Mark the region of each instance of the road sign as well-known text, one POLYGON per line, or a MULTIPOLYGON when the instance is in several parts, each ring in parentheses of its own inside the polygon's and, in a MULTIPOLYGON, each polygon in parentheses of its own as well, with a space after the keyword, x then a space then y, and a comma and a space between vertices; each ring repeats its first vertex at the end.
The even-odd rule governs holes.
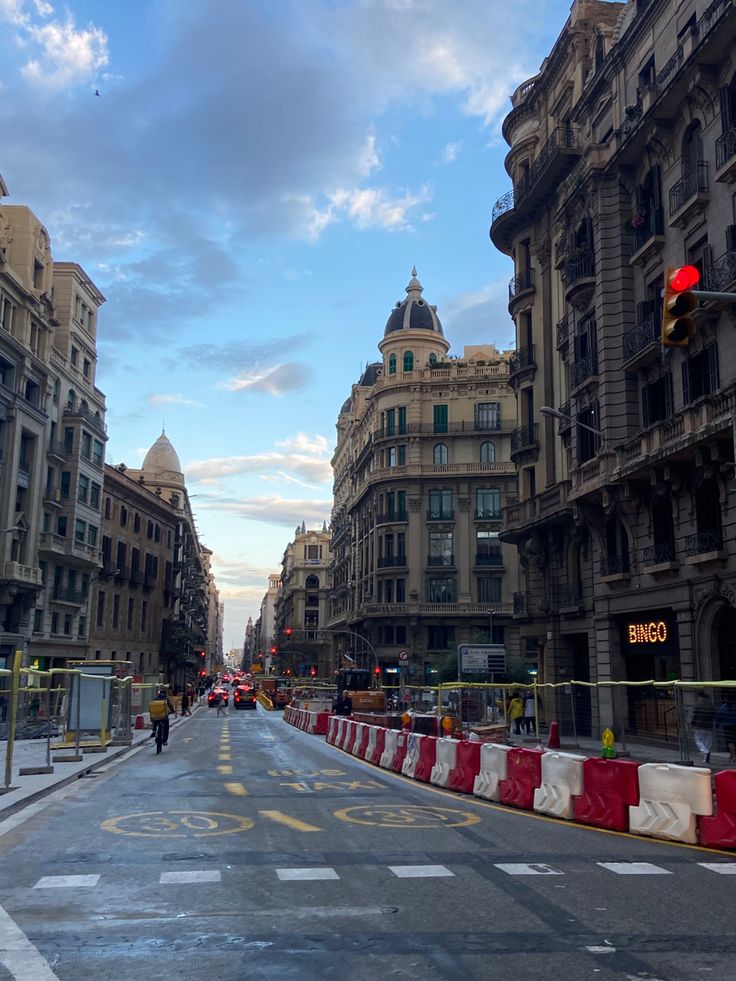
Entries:
POLYGON ((400 662, 404 662, 408 661, 408 651, 404 650, 403 650, 399 652, 398 658, 400 662))
POLYGON ((489 644, 485 645, 459 645, 458 650, 461 671, 469 673, 501 674, 506 671, 506 657, 505 646, 501 644, 489 644))

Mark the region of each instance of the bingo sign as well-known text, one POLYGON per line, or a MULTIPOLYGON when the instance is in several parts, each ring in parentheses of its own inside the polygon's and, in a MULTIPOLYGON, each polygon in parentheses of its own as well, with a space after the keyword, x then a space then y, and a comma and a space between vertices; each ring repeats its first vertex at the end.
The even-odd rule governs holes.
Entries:
POLYGON ((461 672, 466 673, 503 674, 506 670, 506 654, 504 645, 495 644, 487 645, 460 645, 458 650, 461 672))
POLYGON ((676 626, 670 615, 655 613, 646 613, 627 617, 623 624, 623 632, 624 652, 635 653, 665 654, 677 653, 678 647, 676 626))

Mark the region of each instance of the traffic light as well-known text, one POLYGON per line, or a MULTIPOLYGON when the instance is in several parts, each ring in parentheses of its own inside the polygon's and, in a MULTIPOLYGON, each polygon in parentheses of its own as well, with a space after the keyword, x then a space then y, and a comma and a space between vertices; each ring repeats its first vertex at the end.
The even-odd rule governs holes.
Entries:
POLYGON ((698 307, 698 300, 691 291, 700 282, 700 273, 696 266, 688 265, 680 267, 668 267, 665 276, 661 338, 661 344, 672 346, 687 346, 696 329, 694 321, 690 315, 698 307))
POLYGON ((271 646, 270 653, 273 655, 277 654, 277 647, 275 646, 271 646))
POLYGON ((379 676, 381 672, 381 668, 377 665, 373 668, 374 675, 379 676))
POLYGON ((315 666, 311 666, 309 670, 309 673, 310 677, 316 677, 317 673, 317 669, 315 666))
POLYGON ((286 627, 285 632, 285 634, 287 638, 291 638, 292 634, 292 628, 290 627, 286 627))

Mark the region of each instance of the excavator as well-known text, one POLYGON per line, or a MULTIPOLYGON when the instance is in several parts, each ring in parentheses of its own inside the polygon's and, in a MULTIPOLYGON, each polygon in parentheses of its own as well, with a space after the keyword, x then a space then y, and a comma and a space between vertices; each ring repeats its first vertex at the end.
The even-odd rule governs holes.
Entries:
POLYGON ((358 668, 345 668, 337 672, 337 698, 341 697, 344 691, 349 691, 353 712, 386 712, 386 697, 384 692, 374 686, 374 677, 369 669, 358 668))

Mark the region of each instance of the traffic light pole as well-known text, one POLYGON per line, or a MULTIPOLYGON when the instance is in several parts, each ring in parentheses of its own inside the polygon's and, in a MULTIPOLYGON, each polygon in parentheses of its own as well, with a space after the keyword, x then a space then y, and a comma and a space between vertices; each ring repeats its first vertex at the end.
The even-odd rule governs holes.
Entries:
POLYGON ((733 303, 736 303, 736 293, 732 292, 705 291, 699 290, 690 290, 693 296, 700 300, 726 300, 733 303))

